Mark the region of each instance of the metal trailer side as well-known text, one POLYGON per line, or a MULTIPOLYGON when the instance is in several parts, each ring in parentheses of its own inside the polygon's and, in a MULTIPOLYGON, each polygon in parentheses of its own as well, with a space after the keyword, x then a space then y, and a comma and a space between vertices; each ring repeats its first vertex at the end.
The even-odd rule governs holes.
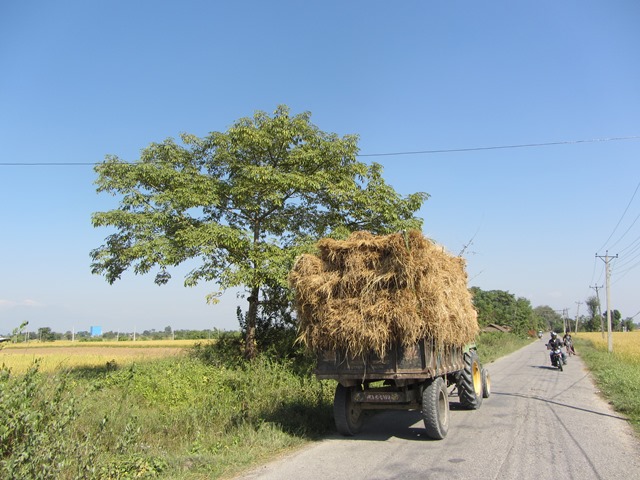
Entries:
POLYGON ((456 386, 463 407, 474 409, 479 408, 483 397, 488 395, 489 387, 483 388, 483 384, 489 381, 487 372, 482 369, 474 345, 461 346, 438 346, 434 340, 425 339, 411 346, 394 345, 381 357, 371 352, 360 356, 347 355, 342 351, 324 351, 318 355, 315 373, 318 379, 332 379, 338 382, 334 399, 334 414, 337 430, 344 435, 354 435, 362 428, 363 410, 384 409, 416 410, 421 409, 427 433, 432 438, 441 439, 447 435, 449 419, 449 387, 456 386))

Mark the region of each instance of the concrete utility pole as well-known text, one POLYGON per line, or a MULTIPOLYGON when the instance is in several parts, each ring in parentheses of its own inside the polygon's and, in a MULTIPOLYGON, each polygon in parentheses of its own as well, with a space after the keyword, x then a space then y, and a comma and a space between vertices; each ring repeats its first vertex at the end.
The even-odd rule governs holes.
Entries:
POLYGON ((590 288, 595 289, 596 293, 598 312, 597 312, 600 318, 602 339, 603 338, 604 340, 604 325, 603 318, 601 312, 601 308, 599 294, 598 289, 604 288, 602 287, 604 286, 599 286, 595 285, 597 286, 590 286, 590 288))
POLYGON ((611 354, 613 351, 612 326, 611 321, 610 296, 610 260, 615 258, 619 258, 617 253, 614 258, 608 255, 608 251, 606 251, 605 256, 600 256, 596 254, 596 257, 599 258, 604 259, 606 270, 606 291, 607 313, 608 342, 608 350, 611 354))
POLYGON ((579 312, 580 304, 581 306, 582 302, 575 302, 577 305, 576 317, 575 330, 576 335, 578 331, 579 312))

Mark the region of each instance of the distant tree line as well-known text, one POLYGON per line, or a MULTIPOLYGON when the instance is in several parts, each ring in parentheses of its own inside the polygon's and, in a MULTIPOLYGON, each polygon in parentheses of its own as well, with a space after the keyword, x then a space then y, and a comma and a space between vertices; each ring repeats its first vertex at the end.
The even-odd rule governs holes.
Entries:
POLYGON ((169 325, 163 330, 150 329, 139 332, 107 331, 98 336, 92 336, 89 331, 79 331, 73 332, 69 330, 63 333, 53 331, 51 327, 42 327, 37 329, 37 331, 23 331, 18 334, 15 331, 11 336, 13 343, 20 343, 32 341, 49 342, 64 340, 72 340, 84 342, 98 341, 130 341, 167 340, 193 340, 218 338, 223 331, 216 329, 206 329, 202 330, 188 329, 173 330, 169 325))
MULTIPOLYGON (((508 327, 515 334, 523 336, 533 332, 554 330, 559 333, 568 330, 574 332, 576 328, 576 318, 571 319, 547 305, 533 307, 528 299, 516 296, 508 291, 498 290, 485 291, 477 287, 471 287, 474 305, 478 313, 478 321, 481 329, 492 324, 508 327)), ((297 330, 297 322, 285 288, 272 288, 261 308, 256 324, 256 341, 263 351, 277 351, 279 355, 296 355, 297 347, 294 347, 297 330)), ((42 327, 32 332, 25 332, 26 322, 13 332, 12 338, 14 342, 36 341, 47 342, 59 340, 94 341, 109 341, 182 340, 215 339, 220 337, 223 331, 216 329, 185 329, 173 330, 170 325, 161 330, 150 329, 139 332, 105 331, 99 336, 92 336, 89 331, 84 331, 59 333, 54 331, 49 327, 42 327)), ((597 296, 586 299, 587 313, 578 317, 578 331, 607 331, 606 312, 601 314, 597 296)), ((620 310, 611 310, 612 331, 632 331, 637 327, 631 318, 623 318, 620 310)), ((239 308, 237 313, 241 331, 244 327, 245 317, 239 308)))
MULTIPOLYGON (((532 308, 530 301, 526 298, 518 297, 506 291, 498 290, 484 291, 477 287, 472 287, 473 301, 478 313, 478 320, 481 328, 494 324, 509 327, 513 333, 522 335, 538 330, 562 332, 567 330, 576 331, 576 320, 578 324, 578 331, 607 331, 606 318, 606 312, 601 315, 597 297, 591 297, 586 300, 587 314, 572 319, 562 315, 559 311, 545 305, 532 308)), ((617 310, 612 310, 611 314, 612 326, 612 331, 633 331, 636 327, 632 318, 622 319, 622 314, 617 310)))

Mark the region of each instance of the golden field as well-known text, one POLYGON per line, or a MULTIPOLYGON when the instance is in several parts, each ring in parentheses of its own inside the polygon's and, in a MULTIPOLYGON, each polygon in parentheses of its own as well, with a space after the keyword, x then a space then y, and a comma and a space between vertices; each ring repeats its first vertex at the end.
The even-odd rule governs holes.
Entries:
POLYGON ((78 368, 106 367, 108 362, 119 366, 164 357, 178 355, 201 340, 158 340, 156 341, 119 342, 82 342, 60 341, 39 343, 34 342, 15 344, 4 344, 0 346, 0 363, 15 373, 24 372, 36 359, 40 359, 40 370, 47 372, 78 368))
MULTIPOLYGON (((613 353, 622 359, 626 359, 635 362, 640 363, 640 331, 634 331, 630 332, 612 332, 613 346, 613 353)), ((597 349, 607 351, 608 347, 608 337, 606 331, 603 338, 602 332, 579 332, 576 336, 581 339, 590 340, 597 349)))

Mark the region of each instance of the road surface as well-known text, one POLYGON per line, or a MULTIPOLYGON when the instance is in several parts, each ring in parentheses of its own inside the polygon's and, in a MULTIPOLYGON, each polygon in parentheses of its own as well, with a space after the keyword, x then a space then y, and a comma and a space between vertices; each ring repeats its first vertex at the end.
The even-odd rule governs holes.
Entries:
POLYGON ((384 411, 366 418, 362 432, 357 437, 345 438, 337 434, 271 463, 245 473, 237 478, 244 480, 304 480, 453 479, 584 480, 640 479, 640 442, 625 419, 611 409, 607 402, 601 399, 579 356, 571 358, 562 373, 551 367, 544 339, 486 366, 491 373, 492 391, 479 410, 469 411, 460 409, 455 394, 451 398, 451 420, 448 435, 443 441, 431 440, 425 437, 420 412, 384 411))

